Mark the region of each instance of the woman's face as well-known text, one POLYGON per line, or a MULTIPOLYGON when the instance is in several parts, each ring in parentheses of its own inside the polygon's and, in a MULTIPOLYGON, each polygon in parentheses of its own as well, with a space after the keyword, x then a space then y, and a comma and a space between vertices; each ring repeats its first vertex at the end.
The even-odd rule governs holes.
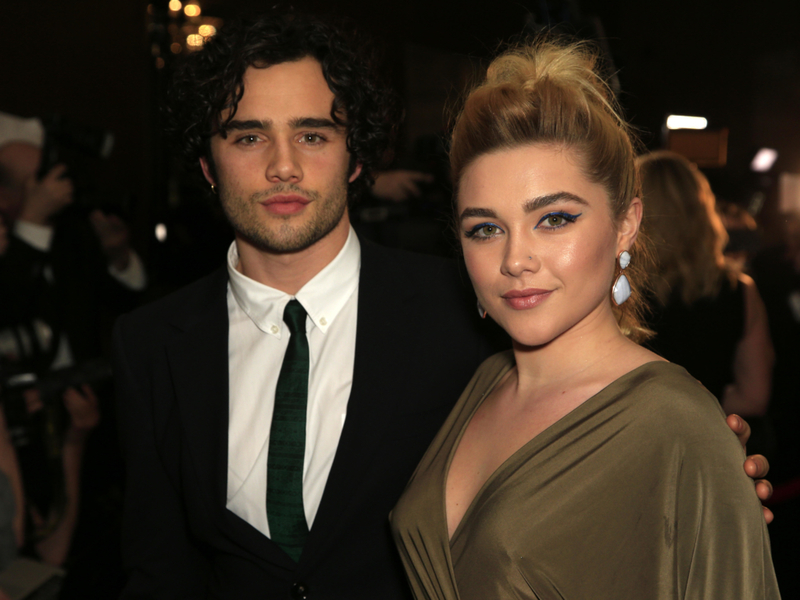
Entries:
POLYGON ((465 169, 459 185, 458 214, 462 246, 467 268, 481 304, 518 344, 540 347, 568 331, 583 331, 612 317, 610 294, 617 255, 633 246, 641 214, 641 203, 636 198, 620 224, 613 221, 605 187, 589 180, 581 173, 576 153, 561 146, 528 145, 481 156, 465 169))

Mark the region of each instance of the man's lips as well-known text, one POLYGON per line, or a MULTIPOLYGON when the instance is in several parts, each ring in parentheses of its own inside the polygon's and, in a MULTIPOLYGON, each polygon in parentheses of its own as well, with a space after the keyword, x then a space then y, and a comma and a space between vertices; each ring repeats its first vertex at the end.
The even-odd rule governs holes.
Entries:
POLYGON ((265 199, 259 203, 269 212, 282 215, 298 213, 303 210, 306 205, 310 203, 309 199, 297 194, 278 194, 265 199))
POLYGON ((511 290, 505 293, 501 296, 505 301, 507 305, 516 310, 522 310, 532 308, 547 299, 553 290, 548 290, 531 288, 520 290, 511 290))

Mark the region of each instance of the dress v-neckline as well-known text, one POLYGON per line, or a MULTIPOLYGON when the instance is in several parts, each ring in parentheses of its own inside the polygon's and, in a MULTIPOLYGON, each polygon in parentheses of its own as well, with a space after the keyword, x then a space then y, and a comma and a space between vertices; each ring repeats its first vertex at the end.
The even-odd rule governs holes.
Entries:
MULTIPOLYGON (((442 486, 442 511, 445 537, 448 541, 448 555, 463 528, 464 524, 473 511, 478 501, 487 489, 508 466, 517 459, 520 454, 527 451, 535 442, 540 441, 557 425, 563 423, 565 419, 577 414, 588 404, 593 404, 596 399, 627 379, 640 370, 648 366, 658 364, 673 365, 667 361, 649 361, 638 366, 617 378, 591 396, 522 445, 502 462, 491 474, 475 494, 451 536, 449 536, 447 513, 447 485, 452 462, 465 432, 478 409, 516 363, 512 359, 509 365, 500 371, 472 409, 463 424, 449 452, 444 469, 444 474, 442 486)), ((452 554, 448 558, 452 564, 452 554)))

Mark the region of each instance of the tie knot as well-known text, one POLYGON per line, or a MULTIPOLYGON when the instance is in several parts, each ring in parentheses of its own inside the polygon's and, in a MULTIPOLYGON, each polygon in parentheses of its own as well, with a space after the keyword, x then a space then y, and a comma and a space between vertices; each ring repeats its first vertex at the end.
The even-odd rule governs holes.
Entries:
POLYGON ((301 304, 296 299, 292 299, 287 305, 284 312, 283 319, 292 334, 295 334, 299 332, 305 333, 305 320, 307 313, 301 304))

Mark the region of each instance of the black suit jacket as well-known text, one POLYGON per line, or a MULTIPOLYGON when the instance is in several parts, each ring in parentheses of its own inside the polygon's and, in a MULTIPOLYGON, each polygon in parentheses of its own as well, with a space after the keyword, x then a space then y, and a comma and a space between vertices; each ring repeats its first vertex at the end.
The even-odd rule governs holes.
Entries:
POLYGON ((343 431, 323 497, 299 564, 294 563, 276 544, 226 509, 228 401, 228 330, 226 296, 227 273, 222 269, 171 296, 119 319, 115 333, 122 438, 128 472, 123 538, 124 561, 131 575, 124 597, 169 598, 179 597, 250 598, 398 599, 411 597, 389 533, 387 517, 427 446, 481 360, 488 354, 467 280, 450 261, 386 249, 363 241, 354 378, 343 431))

